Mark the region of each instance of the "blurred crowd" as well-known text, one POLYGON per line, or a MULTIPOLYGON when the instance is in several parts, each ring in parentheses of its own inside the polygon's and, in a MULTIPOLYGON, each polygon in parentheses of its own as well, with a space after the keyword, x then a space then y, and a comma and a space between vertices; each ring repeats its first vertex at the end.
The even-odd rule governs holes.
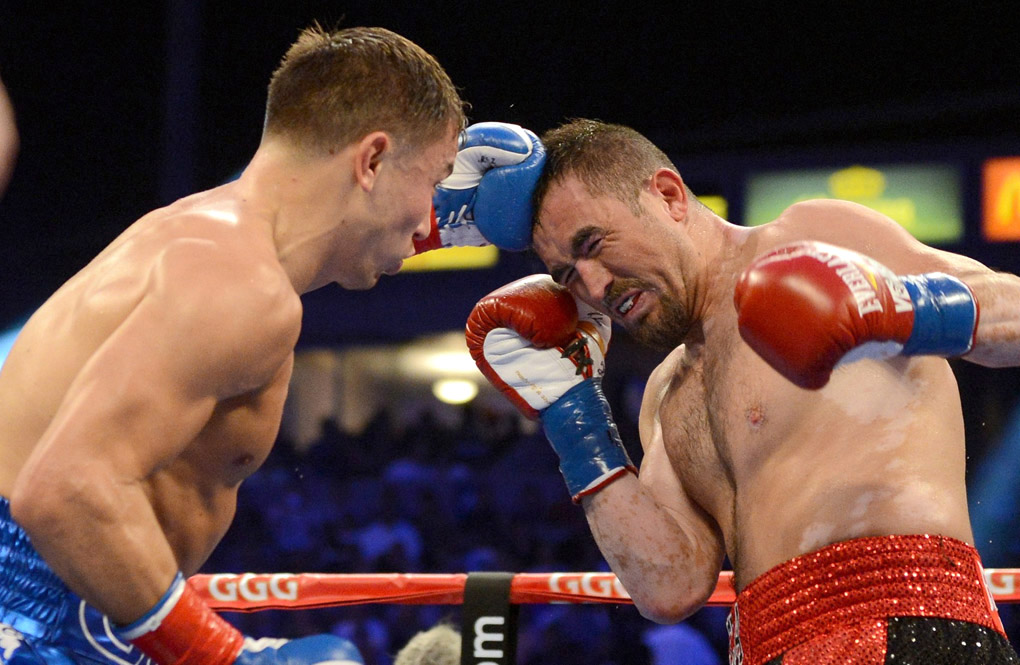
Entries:
MULTIPOLYGON (((264 467, 242 485, 234 524, 205 567, 204 572, 422 573, 608 571, 590 533, 581 508, 572 504, 557 470, 557 460, 540 432, 523 432, 516 417, 468 408, 457 427, 444 426, 426 413, 412 425, 399 425, 383 412, 360 435, 347 435, 331 420, 324 421, 320 439, 302 454, 282 437, 264 467)), ((519 665, 554 663, 558 665, 720 665, 726 662, 725 607, 705 608, 680 625, 660 626, 642 618, 631 605, 528 604, 520 606, 517 657, 519 665)), ((396 652, 417 632, 444 620, 459 628, 459 606, 372 604, 326 609, 225 614, 230 621, 252 636, 296 637, 317 632, 332 632, 356 641, 366 657, 366 665, 390 665, 396 652)), ((1009 633, 1018 635, 1010 605, 1003 607, 1009 633)))

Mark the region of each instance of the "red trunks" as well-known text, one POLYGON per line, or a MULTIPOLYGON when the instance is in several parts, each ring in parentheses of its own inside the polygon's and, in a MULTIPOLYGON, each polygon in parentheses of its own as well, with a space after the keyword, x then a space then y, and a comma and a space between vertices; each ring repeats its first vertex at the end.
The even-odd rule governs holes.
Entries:
POLYGON ((886 658, 889 619, 893 617, 930 617, 968 622, 1005 636, 991 596, 985 586, 979 555, 974 548, 958 540, 940 536, 912 535, 862 538, 830 545, 817 551, 797 557, 774 568, 754 580, 738 596, 728 621, 731 637, 731 664, 764 665, 781 656, 783 665, 838 663, 884 663, 886 658))

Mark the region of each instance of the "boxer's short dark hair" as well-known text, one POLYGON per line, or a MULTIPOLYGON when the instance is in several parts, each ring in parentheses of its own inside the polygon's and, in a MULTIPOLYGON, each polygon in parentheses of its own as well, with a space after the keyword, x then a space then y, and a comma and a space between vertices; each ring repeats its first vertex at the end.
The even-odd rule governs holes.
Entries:
POLYGON ((438 141, 447 133, 465 126, 465 105, 445 71, 431 55, 408 39, 383 28, 356 27, 328 32, 316 24, 304 30, 285 55, 270 80, 264 129, 267 136, 282 135, 302 147, 320 151, 338 150, 377 130, 390 132, 403 146, 422 147, 438 141))

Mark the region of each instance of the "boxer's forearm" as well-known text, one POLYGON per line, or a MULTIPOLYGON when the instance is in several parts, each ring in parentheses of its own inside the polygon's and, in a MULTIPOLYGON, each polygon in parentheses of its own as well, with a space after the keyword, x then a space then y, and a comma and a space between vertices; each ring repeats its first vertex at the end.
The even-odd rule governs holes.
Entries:
POLYGON ((626 475, 594 494, 584 498, 582 503, 593 535, 603 555, 643 616, 659 623, 671 623, 683 620, 701 607, 715 588, 722 563, 722 540, 703 523, 692 522, 681 526, 673 515, 657 503, 634 476, 626 475))
POLYGON ((973 349, 963 358, 972 362, 990 367, 1020 366, 1020 277, 1005 273, 981 272, 959 276, 972 290, 979 305, 979 316, 973 349))
POLYGON ((86 478, 88 471, 84 469, 77 479, 91 489, 74 492, 75 481, 46 483, 38 492, 27 486, 12 505, 21 507, 15 516, 29 534, 35 547, 47 563, 69 588, 116 623, 129 623, 148 611, 166 590, 177 571, 176 559, 144 492, 139 485, 119 486, 107 479, 95 482, 86 478))

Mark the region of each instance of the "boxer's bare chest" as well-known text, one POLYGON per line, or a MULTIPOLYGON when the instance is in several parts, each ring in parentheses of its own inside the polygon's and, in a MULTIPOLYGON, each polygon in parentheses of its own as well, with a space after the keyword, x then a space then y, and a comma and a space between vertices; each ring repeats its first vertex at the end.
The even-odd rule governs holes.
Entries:
POLYGON ((263 463, 270 452, 277 436, 293 364, 293 356, 269 383, 261 389, 220 402, 213 412, 211 418, 182 457, 183 462, 205 476, 211 484, 234 486, 252 473, 263 463))
POLYGON ((687 346, 677 359, 669 386, 663 391, 659 411, 664 444, 674 470, 689 496, 713 516, 728 535, 734 527, 735 499, 740 480, 767 456, 787 412, 781 405, 786 386, 773 384, 760 362, 739 340, 734 332, 733 336, 709 340, 704 343, 687 346))

